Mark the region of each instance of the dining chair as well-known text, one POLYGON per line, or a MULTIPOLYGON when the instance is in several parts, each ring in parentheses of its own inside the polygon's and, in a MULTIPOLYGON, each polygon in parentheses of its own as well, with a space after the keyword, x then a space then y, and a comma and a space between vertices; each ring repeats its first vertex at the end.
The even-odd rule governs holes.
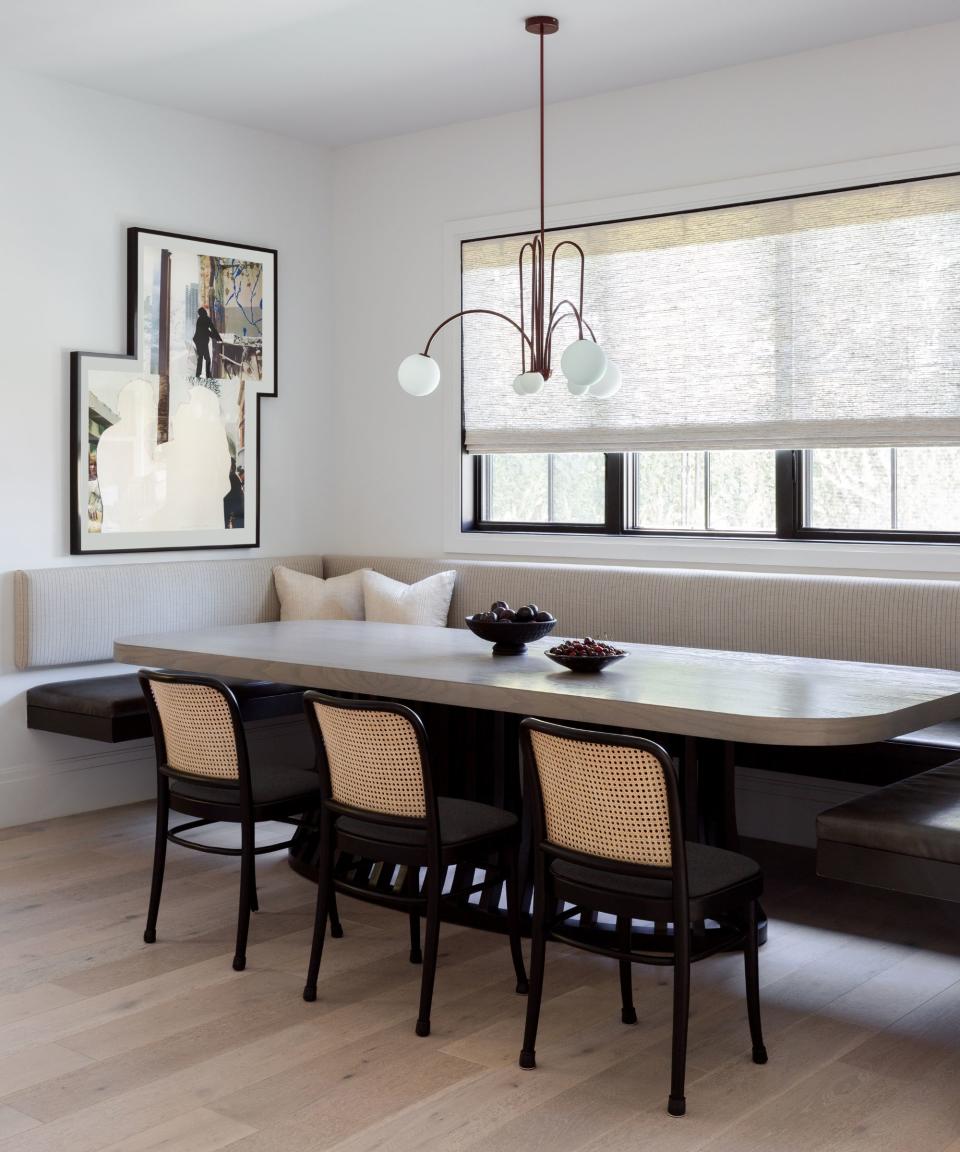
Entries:
MULTIPOLYGON (((297 823, 294 817, 316 811, 320 804, 320 788, 315 768, 275 764, 251 765, 237 698, 226 684, 212 677, 143 670, 138 673, 154 732, 157 766, 157 808, 154 865, 144 942, 154 944, 168 841, 198 851, 242 858, 239 911, 233 969, 244 970, 250 911, 258 911, 255 869, 255 856, 287 848, 290 841, 256 845, 255 826, 262 821, 297 823), (208 844, 185 838, 183 833, 219 822, 240 824, 240 848, 208 844), (170 809, 195 818, 170 829, 170 809)), ((335 905, 330 909, 334 936, 342 934, 335 905)))
POLYGON ((305 693, 305 706, 316 744, 322 798, 317 907, 311 953, 303 999, 315 1001, 328 913, 336 891, 408 913, 410 929, 410 961, 423 964, 416 1035, 429 1036, 439 939, 441 898, 449 866, 472 863, 487 870, 483 881, 445 895, 455 897, 506 881, 507 926, 518 994, 529 990, 520 941, 519 884, 520 823, 515 814, 487 804, 435 795, 426 730, 419 716, 407 706, 386 701, 342 699, 312 691, 305 693), (372 888, 334 870, 337 851, 396 866, 397 884, 372 888), (423 951, 420 947, 420 915, 426 916, 423 951), (494 855, 496 867, 487 868, 494 855))
POLYGON ((766 1063, 759 1004, 757 902, 762 890, 762 874, 756 862, 736 853, 684 840, 676 775, 672 761, 661 747, 648 739, 577 729, 527 718, 520 724, 525 793, 532 810, 535 877, 530 987, 520 1066, 533 1069, 544 978, 546 943, 550 939, 618 959, 623 1021, 636 1023, 632 994, 632 963, 673 966, 673 1015, 672 1070, 668 1112, 683 1115, 691 963, 728 947, 744 949, 747 1011, 754 1063, 766 1063), (591 913, 609 913, 616 927, 585 932, 570 922, 579 915, 581 926, 591 913), (709 938, 691 931, 691 925, 710 919, 724 930, 709 938), (672 932, 634 933, 634 919, 672 928, 672 932))

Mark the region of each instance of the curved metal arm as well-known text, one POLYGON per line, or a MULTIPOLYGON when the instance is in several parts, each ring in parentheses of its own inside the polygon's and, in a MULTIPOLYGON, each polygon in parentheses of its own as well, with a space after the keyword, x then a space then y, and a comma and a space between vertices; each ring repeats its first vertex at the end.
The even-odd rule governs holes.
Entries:
POLYGON ((574 241, 566 239, 561 241, 552 249, 550 265, 550 314, 552 319, 555 312, 553 303, 554 297, 555 269, 557 254, 565 246, 570 246, 579 254, 580 262, 579 287, 579 306, 576 310, 579 317, 583 312, 585 268, 585 256, 582 247, 574 241))
POLYGON ((432 341, 443 328, 452 321, 465 315, 474 314, 488 314, 500 318, 516 328, 532 352, 532 345, 528 336, 517 322, 504 314, 491 309, 481 308, 467 308, 459 311, 446 318, 434 329, 426 343, 423 355, 428 356, 432 341))
MULTIPOLYGON (((524 256, 529 248, 531 263, 531 278, 533 298, 531 304, 531 311, 535 314, 536 287, 534 282, 536 277, 537 259, 535 242, 527 241, 521 246, 518 257, 519 300, 520 312, 520 325, 522 334, 526 331, 525 303, 524 294, 525 285, 524 272, 524 256)), ((527 373, 527 363, 526 359, 527 347, 522 342, 521 349, 522 372, 527 373)), ((531 343, 531 360, 535 359, 534 351, 531 343)), ((531 363, 531 370, 535 367, 531 363)))

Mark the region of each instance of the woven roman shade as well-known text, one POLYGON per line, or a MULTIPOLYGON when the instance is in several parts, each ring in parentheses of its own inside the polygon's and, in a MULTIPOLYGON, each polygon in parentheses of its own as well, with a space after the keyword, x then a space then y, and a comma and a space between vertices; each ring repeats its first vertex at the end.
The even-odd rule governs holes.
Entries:
MULTIPOLYGON (((472 453, 786 448, 960 444, 960 177, 949 176, 551 232, 547 244, 568 235, 584 247, 587 263, 585 313, 600 343, 623 370, 623 388, 608 401, 570 396, 559 368, 561 351, 577 336, 575 320, 565 318, 554 337, 554 376, 538 396, 517 397, 510 386, 519 369, 520 341, 513 329, 489 316, 463 319, 463 400, 466 449, 472 453)), ((463 307, 490 307, 518 316, 517 259, 524 236, 465 241, 462 249, 463 307)), ((558 262, 558 300, 575 291, 570 258, 558 262)))

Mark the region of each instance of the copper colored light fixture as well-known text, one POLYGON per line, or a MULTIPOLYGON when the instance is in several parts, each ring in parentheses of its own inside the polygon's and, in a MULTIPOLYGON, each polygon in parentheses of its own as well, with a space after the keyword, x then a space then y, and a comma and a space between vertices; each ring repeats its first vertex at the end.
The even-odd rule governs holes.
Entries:
POLYGON ((570 315, 576 321, 578 338, 566 348, 561 358, 561 365, 570 393, 580 396, 588 393, 599 398, 611 397, 621 386, 620 372, 596 342, 593 331, 583 315, 585 257, 581 246, 572 240, 560 240, 549 253, 549 292, 546 271, 544 166, 545 146, 544 121, 544 38, 558 31, 559 21, 551 16, 535 16, 525 19, 525 29, 539 38, 539 230, 521 246, 518 262, 519 294, 519 321, 495 309, 471 308, 461 310, 444 319, 429 336, 423 352, 407 356, 398 367, 398 379, 402 388, 413 396, 424 396, 434 391, 440 381, 440 367, 430 355, 432 341, 446 325, 465 315, 482 314, 497 317, 516 328, 521 338, 520 373, 512 383, 518 395, 533 395, 541 391, 552 372, 553 338, 559 324, 570 315), (579 285, 575 301, 567 298, 556 301, 554 287, 557 255, 565 247, 575 251, 579 264, 579 285), (528 273, 531 286, 531 305, 529 318, 525 313, 524 290, 528 273))

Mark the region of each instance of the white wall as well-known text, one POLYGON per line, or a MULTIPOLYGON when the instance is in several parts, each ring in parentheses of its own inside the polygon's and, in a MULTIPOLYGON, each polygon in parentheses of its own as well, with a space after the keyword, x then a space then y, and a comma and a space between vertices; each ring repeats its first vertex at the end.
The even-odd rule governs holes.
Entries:
MULTIPOLYGON (((102 746, 26 730, 23 691, 51 674, 12 671, 12 569, 111 560, 68 557, 68 351, 123 351, 125 327, 125 228, 136 224, 278 247, 280 290, 279 398, 263 402, 262 552, 269 554, 317 550, 437 553, 457 544, 450 519, 456 450, 454 373, 435 397, 415 402, 395 386, 395 365, 402 355, 417 349, 456 295, 456 255, 450 222, 529 211, 536 200, 535 115, 529 112, 358 146, 330 156, 301 143, 34 78, 0 76, 0 223, 3 229, 0 368, 6 485, 0 555, 0 826, 133 799, 152 788, 151 755, 146 745, 102 746)), ((666 204, 694 203, 703 185, 787 190, 818 179, 821 166, 842 165, 844 171, 883 170, 881 158, 957 147, 960 102, 956 80, 959 23, 833 48, 552 107, 549 111, 549 194, 553 205, 581 204, 592 213, 641 195, 661 196, 666 204)), ((820 557, 817 564, 907 571, 960 569, 951 553, 909 550, 862 557, 820 557)), ((638 543, 632 555, 639 562, 806 564, 786 554, 723 556, 710 544, 672 558, 638 543)), ((492 553, 576 555, 573 543, 523 541, 481 542, 492 553)), ((594 540, 588 554, 611 559, 615 550, 594 540)), ((156 562, 179 555, 118 557, 121 562, 156 562)), ((947 152, 914 161, 944 166, 947 152)))
MULTIPOLYGON (((333 545, 341 551, 429 554, 480 547, 492 554, 548 555, 663 563, 730 564, 952 574, 960 570, 956 550, 869 546, 841 552, 828 546, 673 544, 549 541, 511 537, 459 540, 455 531, 458 421, 456 325, 444 343, 445 384, 431 398, 412 400, 395 386, 395 366, 402 356, 419 349, 437 322, 457 307, 457 232, 495 232, 502 214, 525 213, 512 227, 529 227, 536 195, 535 112, 515 114, 352 147, 335 154, 336 379, 334 409, 340 482, 333 545), (464 230, 450 222, 471 220, 464 230)), ((844 183, 960 165, 960 98, 955 69, 960 50, 960 22, 792 56, 548 107, 548 198, 556 207, 553 222, 576 222, 577 213, 617 217, 633 202, 659 210, 844 183)))
MULTIPOLYGON (((4 453, 0 572, 0 826, 136 798, 152 791, 151 751, 141 744, 115 748, 26 730, 23 692, 29 683, 51 679, 50 671, 23 675, 12 672, 12 570, 20 567, 112 562, 112 557, 68 557, 68 351, 125 352, 126 227, 135 225, 273 247, 279 250, 279 396, 262 401, 261 551, 267 555, 319 550, 330 529, 329 503, 323 497, 330 475, 329 353, 332 327, 326 318, 331 297, 330 240, 330 158, 319 149, 284 139, 36 78, 8 73, 0 78, 0 104, 6 110, 0 132, 0 228, 2 232, 0 383, 4 453)), ((127 564, 185 558, 175 553, 114 558, 127 564)))

